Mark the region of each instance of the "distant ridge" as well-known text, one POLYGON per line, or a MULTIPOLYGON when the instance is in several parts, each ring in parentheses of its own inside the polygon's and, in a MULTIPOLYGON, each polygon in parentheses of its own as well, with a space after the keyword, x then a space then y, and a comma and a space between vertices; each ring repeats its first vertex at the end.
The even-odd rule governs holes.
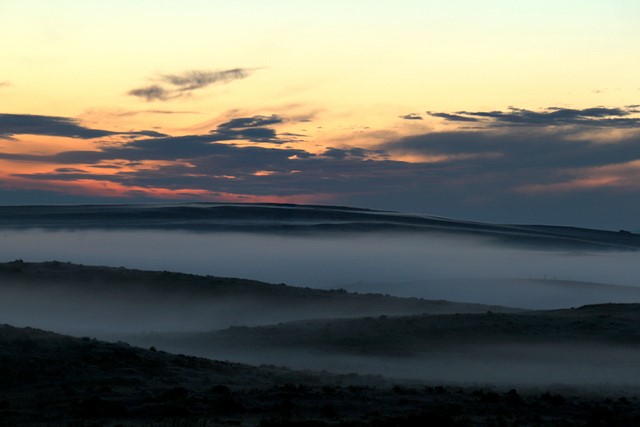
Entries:
POLYGON ((486 237, 504 243, 581 250, 640 250, 640 235, 623 230, 617 232, 564 226, 496 224, 448 219, 439 217, 347 207, 310 205, 278 204, 251 204, 189 203, 184 204, 130 205, 19 206, 0 206, 0 229, 94 230, 176 230, 206 232, 223 232, 227 231, 269 233, 361 233, 384 232, 439 233, 486 237))
POLYGON ((40 327, 83 334, 90 330, 96 333, 106 329, 117 332, 212 330, 235 325, 255 325, 322 317, 339 318, 427 313, 444 314, 467 312, 514 312, 520 310, 500 306, 401 297, 379 294, 347 292, 343 289, 326 290, 267 283, 243 279, 196 275, 163 271, 147 271, 113 267, 86 266, 77 264, 57 262, 30 263, 19 260, 0 264, 0 323, 40 327), (29 313, 38 313, 35 320, 29 313))
POLYGON ((165 271, 149 271, 121 267, 91 266, 66 262, 53 261, 45 262, 27 262, 18 260, 0 264, 0 289, 17 284, 24 289, 41 290, 53 287, 58 289, 62 287, 97 295, 101 298, 110 293, 118 295, 131 295, 137 292, 143 292, 149 297, 154 294, 161 297, 177 297, 182 296, 200 300, 236 297, 254 297, 267 304, 298 307, 308 304, 337 304, 348 311, 357 307, 359 311, 380 310, 386 314, 401 313, 407 311, 418 313, 433 313, 484 312, 488 309, 503 312, 518 312, 522 309, 492 305, 433 300, 413 297, 397 297, 386 294, 349 292, 344 289, 321 289, 306 287, 289 286, 283 283, 275 284, 246 279, 193 274, 165 271))
POLYGON ((447 346, 469 346, 473 344, 518 344, 549 343, 554 344, 585 343, 615 345, 622 345, 632 348, 640 348, 640 332, 637 327, 640 316, 640 304, 620 304, 604 303, 583 306, 573 309, 523 311, 510 313, 489 311, 485 313, 425 314, 402 316, 389 316, 349 319, 321 319, 313 321, 297 321, 272 325, 244 328, 233 327, 219 331, 183 336, 191 339, 205 347, 213 347, 228 343, 249 347, 311 348, 326 351, 337 351, 367 355, 375 354, 406 355, 412 352, 431 352, 441 350, 447 346))

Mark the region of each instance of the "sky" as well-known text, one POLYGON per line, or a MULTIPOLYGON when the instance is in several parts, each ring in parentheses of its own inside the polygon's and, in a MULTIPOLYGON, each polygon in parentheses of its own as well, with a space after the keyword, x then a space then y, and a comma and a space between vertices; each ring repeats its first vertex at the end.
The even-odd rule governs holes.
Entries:
POLYGON ((559 224, 614 229, 640 229, 640 4, 637 0, 487 1, 470 0, 322 1, 192 0, 82 1, 0 0, 0 205, 77 203, 222 202, 282 202, 359 206, 490 222, 559 224))

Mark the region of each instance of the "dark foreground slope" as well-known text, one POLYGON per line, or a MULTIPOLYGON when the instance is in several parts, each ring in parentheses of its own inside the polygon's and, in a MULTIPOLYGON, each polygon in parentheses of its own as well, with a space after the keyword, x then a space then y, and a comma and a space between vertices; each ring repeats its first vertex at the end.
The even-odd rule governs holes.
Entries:
POLYGON ((49 230, 71 229, 76 230, 98 229, 103 230, 187 230, 201 232, 213 232, 230 231, 276 233, 350 233, 383 232, 441 233, 465 235, 483 236, 499 242, 545 248, 561 248, 579 250, 640 250, 640 236, 623 230, 617 232, 570 227, 537 225, 506 225, 447 219, 439 217, 344 207, 279 204, 232 204, 198 203, 192 204, 160 205, 91 205, 69 206, 0 206, 0 229, 22 229, 37 228, 49 230))
POLYGON ((141 345, 153 342, 162 348, 210 357, 220 357, 252 363, 273 363, 279 360, 299 369, 312 367, 341 371, 393 375, 399 377, 448 382, 498 384, 517 386, 562 384, 595 387, 611 386, 627 388, 640 388, 640 330, 640 304, 604 304, 564 310, 511 313, 498 313, 438 315, 385 316, 356 319, 301 321, 261 327, 235 327, 211 333, 137 336, 130 339, 141 345))
POLYGON ((449 426, 500 425, 536 426, 554 425, 573 426, 637 425, 640 421, 640 402, 636 396, 618 394, 578 394, 571 392, 449 387, 435 384, 395 383, 380 378, 299 372, 271 367, 255 367, 171 354, 88 339, 72 338, 28 328, 21 329, 0 325, 0 425, 13 426, 27 425, 126 426, 150 425, 163 426, 261 425, 266 426, 352 426, 445 425, 449 426))
POLYGON ((503 307, 409 298, 398 298, 387 295, 349 293, 343 290, 324 290, 269 284, 257 281, 166 272, 158 272, 106 267, 96 267, 56 262, 32 263, 16 261, 0 264, 0 321, 12 324, 50 328, 59 332, 100 334, 104 333, 166 331, 199 331, 223 328, 233 325, 256 325, 300 319, 352 317, 430 313, 481 312, 488 311, 515 311, 503 307))

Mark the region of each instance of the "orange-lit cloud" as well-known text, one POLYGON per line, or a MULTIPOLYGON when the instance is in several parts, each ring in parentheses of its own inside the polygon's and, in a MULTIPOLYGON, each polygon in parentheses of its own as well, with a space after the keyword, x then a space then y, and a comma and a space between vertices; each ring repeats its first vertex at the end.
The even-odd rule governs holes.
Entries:
POLYGON ((561 182, 525 185, 515 190, 527 193, 540 193, 580 191, 597 189, 640 190, 640 160, 593 168, 579 169, 570 172, 577 177, 561 182))
POLYGON ((381 197, 400 190, 421 194, 438 194, 441 190, 462 200, 491 201, 517 192, 540 196, 560 191, 567 192, 608 187, 629 188, 626 177, 634 175, 629 167, 622 168, 635 151, 637 134, 637 113, 630 107, 619 108, 547 109, 538 112, 514 108, 506 111, 456 112, 486 123, 477 129, 453 129, 402 136, 395 132, 380 133, 384 143, 368 148, 354 146, 354 139, 343 140, 339 148, 319 145, 311 150, 291 142, 281 130, 290 123, 288 118, 275 114, 258 114, 251 116, 228 116, 213 122, 202 133, 173 136, 144 131, 120 132, 104 130, 70 118, 37 116, 4 116, 14 136, 7 140, 0 156, 5 166, 5 178, 21 188, 43 188, 46 183, 63 192, 75 187, 85 194, 112 197, 217 197, 221 194, 287 200, 323 194, 343 198, 377 195, 381 197), (629 131, 617 134, 608 132, 606 142, 598 129, 616 129, 610 121, 612 116, 624 119, 621 126, 629 131), (589 139, 589 129, 594 129, 598 138, 589 139), (21 132, 37 133, 24 136, 21 132))

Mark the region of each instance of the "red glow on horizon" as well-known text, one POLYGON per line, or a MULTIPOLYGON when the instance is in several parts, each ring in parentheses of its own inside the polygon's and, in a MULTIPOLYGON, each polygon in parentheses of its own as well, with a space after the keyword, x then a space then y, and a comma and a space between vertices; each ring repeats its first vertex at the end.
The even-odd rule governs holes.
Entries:
POLYGON ((258 195, 211 191, 211 190, 183 188, 177 189, 154 187, 129 186, 124 184, 106 180, 96 180, 86 179, 70 181, 54 180, 39 181, 13 177, 7 177, 5 188, 13 189, 53 191, 78 196, 88 196, 124 199, 138 197, 192 201, 228 202, 243 203, 283 203, 304 204, 325 202, 333 199, 335 195, 329 194, 267 195, 258 195))

